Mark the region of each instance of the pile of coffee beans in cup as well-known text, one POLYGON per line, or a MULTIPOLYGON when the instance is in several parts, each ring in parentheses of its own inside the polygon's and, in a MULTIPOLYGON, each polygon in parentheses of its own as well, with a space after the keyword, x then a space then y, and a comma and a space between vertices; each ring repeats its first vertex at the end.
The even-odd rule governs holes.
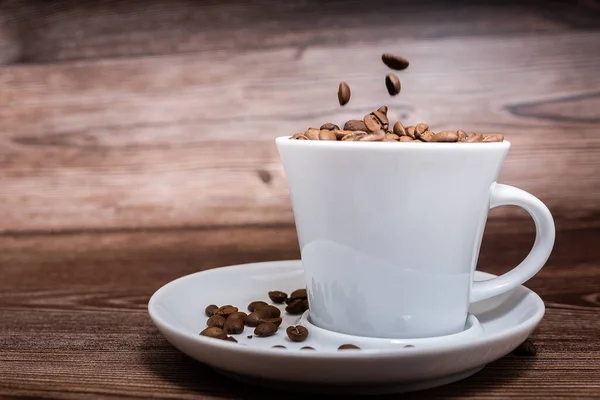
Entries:
MULTIPOLYGON (((400 120, 391 125, 387 115, 388 107, 384 105, 366 115, 361 119, 348 120, 342 127, 330 122, 325 123, 318 128, 310 127, 305 132, 292 135, 290 139, 297 140, 346 141, 374 142, 451 143, 487 143, 504 141, 504 136, 500 134, 484 134, 476 132, 469 133, 461 129, 435 132, 425 123, 419 123, 415 125, 404 126, 400 120)), ((399 71, 406 69, 410 62, 403 57, 386 53, 382 55, 382 61, 388 68, 399 71)), ((385 84, 389 94, 394 96, 400 93, 401 87, 399 78, 393 73, 388 73, 385 78, 385 84)), ((345 82, 341 82, 338 87, 338 100, 340 105, 344 106, 350 101, 351 93, 349 85, 345 82)))

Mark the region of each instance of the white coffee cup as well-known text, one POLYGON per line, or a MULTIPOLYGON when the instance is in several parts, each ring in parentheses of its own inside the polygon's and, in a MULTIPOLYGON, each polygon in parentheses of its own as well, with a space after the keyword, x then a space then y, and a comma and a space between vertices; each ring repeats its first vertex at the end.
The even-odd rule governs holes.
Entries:
POLYGON ((504 293, 524 283, 540 270, 550 255, 555 239, 554 223, 548 208, 533 195, 514 187, 495 183, 510 145, 508 141, 496 143, 408 143, 293 140, 280 136, 276 141, 289 187, 309 299, 311 322, 322 328, 351 335, 388 338, 415 338, 439 336, 457 333, 464 329, 470 303, 504 293), (483 282, 472 282, 489 209, 503 205, 518 205, 532 215, 536 228, 536 238, 532 250, 521 264, 499 277, 483 282))

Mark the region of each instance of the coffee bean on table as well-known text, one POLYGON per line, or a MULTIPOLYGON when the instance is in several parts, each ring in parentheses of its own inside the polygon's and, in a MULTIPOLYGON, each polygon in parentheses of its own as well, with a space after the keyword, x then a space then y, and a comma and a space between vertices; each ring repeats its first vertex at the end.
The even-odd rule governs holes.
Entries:
POLYGON ((528 339, 527 339, 513 351, 513 354, 517 356, 534 356, 537 354, 537 350, 535 345, 528 339))
POLYGON ((283 303, 287 298, 288 297, 287 293, 280 291, 271 291, 267 293, 269 297, 274 303, 279 304, 283 303))
POLYGON ((243 332, 244 328, 244 320, 237 318, 229 318, 225 323, 223 328, 227 334, 238 334, 243 332))
POLYGON ((467 137, 467 133, 464 131, 460 129, 458 130, 457 131, 458 141, 464 141, 467 137))
POLYGON ((266 337, 271 336, 276 333, 278 329, 277 325, 267 322, 266 323, 262 323, 257 326, 254 331, 254 335, 261 337, 266 337))
POLYGON ((213 315, 219 315, 225 317, 225 318, 231 314, 237 312, 238 308, 231 305, 224 305, 213 311, 213 315))
POLYGON ((484 136, 482 141, 485 142, 501 142, 504 140, 504 136, 501 134, 489 134, 491 135, 486 135, 484 136))
POLYGON ((226 320, 223 316, 218 315, 214 315, 210 317, 209 317, 207 321, 207 326, 210 327, 217 327, 222 329, 224 327, 226 320))
POLYGON ((296 315, 301 314, 307 310, 308 309, 307 304, 304 299, 295 299, 290 303, 286 306, 285 311, 289 313, 289 314, 296 315))
POLYGON ((347 83, 342 81, 339 85, 338 90, 338 99, 340 106, 343 106, 349 102, 351 96, 351 92, 349 87, 347 83))
MULTIPOLYGON (((344 136, 341 140, 344 141, 358 141, 363 137, 367 135, 367 133, 363 131, 352 131, 352 133, 344 136)), ((286 302, 292 301, 288 297, 288 299, 286 302)))
POLYGON ((387 75, 386 74, 385 83, 385 84, 389 94, 392 96, 394 96, 401 92, 401 86, 399 78, 395 75, 395 74, 391 73, 387 75))
POLYGON ((200 335, 223 340, 227 338, 227 334, 226 333, 223 329, 216 327, 208 327, 201 332, 200 335))
POLYGON ((361 349, 357 346, 352 344, 344 344, 340 346, 339 346, 338 350, 359 350, 361 349))
POLYGON ((213 304, 209 304, 205 309, 205 315, 209 317, 211 317, 213 314, 214 310, 218 309, 218 306, 213 304))
POLYGON ((289 326, 286 330, 286 332, 291 341, 297 342, 305 341, 308 336, 309 332, 306 327, 299 325, 295 326, 289 326))
POLYGON ((326 140, 333 141, 337 140, 337 138, 334 132, 330 130, 320 130, 319 136, 319 140, 326 140))
POLYGON ((387 53, 383 53, 381 57, 382 61, 388 68, 400 71, 406 69, 409 65, 409 61, 403 57, 387 53))
POLYGON ((238 342, 234 337, 230 336, 229 336, 224 340, 237 343, 238 342))
POLYGON ((247 307, 247 309, 251 312, 253 312, 259 308, 261 308, 265 306, 268 306, 269 304, 263 301, 252 301, 247 307))

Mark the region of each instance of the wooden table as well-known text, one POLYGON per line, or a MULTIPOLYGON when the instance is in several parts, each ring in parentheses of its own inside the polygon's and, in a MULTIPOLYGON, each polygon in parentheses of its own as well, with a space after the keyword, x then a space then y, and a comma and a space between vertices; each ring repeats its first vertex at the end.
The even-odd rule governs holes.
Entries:
MULTIPOLYGON (((118 2, 36 1, 0 2, 0 348, 0 398, 38 398, 283 398, 289 394, 242 385, 223 377, 172 348, 152 325, 145 307, 154 290, 182 275, 230 264, 298 258, 299 254, 285 178, 272 139, 328 120, 340 121, 360 117, 386 101, 393 116, 412 124, 426 120, 435 130, 450 128, 504 133, 513 144, 499 180, 535 193, 551 208, 557 224, 556 247, 546 267, 527 284, 546 301, 547 314, 531 338, 539 350, 536 357, 505 356, 467 380, 402 398, 464 397, 481 398, 600 398, 600 22, 600 2, 591 0, 572 2, 536 1, 408 1, 202 2, 153 0, 118 2), (386 96, 382 78, 385 71, 378 58, 382 51, 400 52, 411 60, 411 67, 401 76, 404 92, 393 100, 386 96), (335 92, 340 79, 348 80, 353 90, 353 100, 342 110, 336 105, 335 92)), ((520 211, 505 207, 490 213, 478 269, 498 274, 511 268, 525 256, 533 241, 532 223, 520 211)))

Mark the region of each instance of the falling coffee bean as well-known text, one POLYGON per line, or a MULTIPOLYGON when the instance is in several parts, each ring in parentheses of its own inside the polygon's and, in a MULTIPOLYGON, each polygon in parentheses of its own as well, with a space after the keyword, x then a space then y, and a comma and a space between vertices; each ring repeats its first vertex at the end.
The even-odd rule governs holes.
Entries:
POLYGON ((340 106, 343 106, 349 102, 351 94, 350 88, 346 82, 342 82, 339 84, 338 91, 338 98, 340 106))
POLYGON ((231 319, 233 318, 229 318, 225 323, 223 328, 227 334, 238 334, 243 332, 244 328, 244 320, 237 318, 231 319))
POLYGON ((297 342, 301 342, 305 340, 308 336, 309 332, 306 327, 299 325, 295 326, 289 326, 286 330, 286 332, 291 341, 297 342))
POLYGON ((223 316, 218 315, 214 315, 210 317, 209 317, 207 321, 207 326, 210 327, 217 327, 222 329, 224 327, 226 320, 223 316))
POLYGON ((238 342, 234 337, 230 336, 229 336, 224 340, 237 343, 238 342))
POLYGON ((301 350, 316 350, 313 347, 309 346, 305 346, 301 348, 299 349, 301 350))
POLYGON ((391 73, 387 75, 386 74, 385 83, 388 93, 392 96, 394 96, 401 92, 401 86, 399 78, 395 75, 395 74, 391 73))
POLYGON ((259 308, 261 308, 265 306, 268 306, 269 304, 263 301, 254 301, 250 303, 247 308, 250 312, 253 312, 259 308))
POLYGON ((382 61, 388 68, 400 71, 406 69, 409 65, 409 61, 403 57, 386 53, 381 56, 382 61))
POLYGON ((262 323, 257 326, 254 331, 254 335, 261 337, 266 337, 271 336, 277 332, 278 328, 275 324, 267 322, 268 323, 262 323))
POLYGON ((229 315, 238 311, 238 308, 231 305, 224 305, 213 311, 213 315, 219 315, 225 317, 229 316, 229 315))
POLYGON ((360 120, 350 120, 346 122, 344 126, 344 130, 351 131, 367 131, 364 121, 360 120))
POLYGON ((528 339, 527 339, 513 351, 513 354, 517 356, 522 356, 529 357, 534 356, 537 354, 537 350, 535 345, 528 339))
POLYGON ((361 349, 357 346, 352 344, 344 344, 340 346, 339 346, 338 350, 359 350, 361 349))
POLYGON ((290 303, 286 306, 285 311, 289 313, 289 314, 296 315, 301 314, 304 312, 308 309, 307 304, 304 299, 295 299, 290 303))
POLYGON ((269 297, 274 303, 279 304, 283 303, 287 298, 287 293, 280 291, 271 291, 267 293, 269 297))
POLYGON ((218 309, 218 306, 213 304, 209 304, 205 309, 205 314, 207 317, 211 317, 213 314, 214 310, 218 309))
POLYGON ((226 333, 223 329, 216 327, 208 327, 201 332, 200 335, 223 340, 227 338, 227 334, 226 333))

